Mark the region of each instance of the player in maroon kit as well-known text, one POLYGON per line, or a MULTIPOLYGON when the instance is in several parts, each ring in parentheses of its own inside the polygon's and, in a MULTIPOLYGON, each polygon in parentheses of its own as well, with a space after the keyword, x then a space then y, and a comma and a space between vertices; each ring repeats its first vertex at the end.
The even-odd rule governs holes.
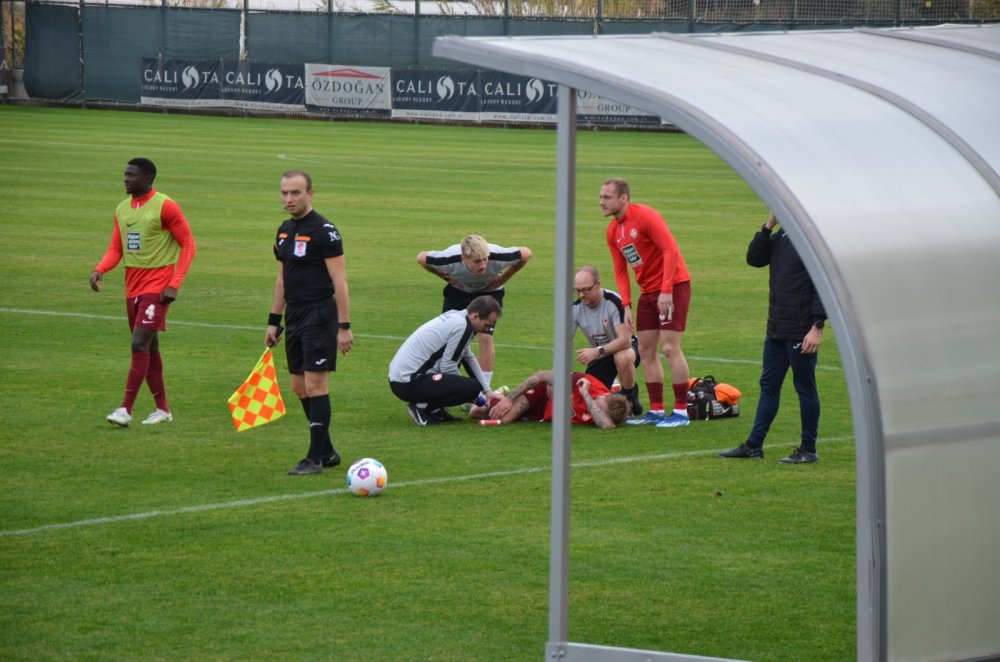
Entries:
MULTIPOLYGON (((532 375, 502 399, 495 399, 483 406, 474 406, 470 412, 470 417, 499 421, 507 423, 519 420, 538 421, 551 421, 553 417, 553 406, 551 388, 554 378, 552 370, 542 370, 532 375)), ((577 424, 592 424, 603 429, 614 428, 626 421, 632 407, 625 396, 613 393, 595 376, 572 372, 571 422, 577 424)))
POLYGON ((639 351, 651 408, 645 416, 628 420, 629 424, 654 424, 658 427, 676 427, 688 425, 687 404, 688 364, 681 347, 691 295, 690 276, 676 241, 661 215, 651 207, 630 202, 629 184, 622 179, 608 179, 600 189, 600 206, 605 217, 613 217, 606 229, 606 239, 612 258, 616 283, 623 303, 628 324, 635 329, 639 340, 639 351), (657 354, 658 345, 668 361, 674 397, 672 413, 668 416, 664 412, 664 372, 657 354), (633 321, 631 289, 628 269, 632 266, 640 292, 633 321))
POLYGON ((124 172, 124 185, 129 197, 119 203, 114 216, 114 225, 109 248, 89 277, 90 288, 99 293, 104 274, 124 259, 126 304, 132 338, 131 342, 132 358, 121 406, 106 417, 109 422, 120 427, 127 427, 132 421, 131 412, 140 387, 146 381, 154 398, 156 408, 142 423, 155 424, 172 421, 164 385, 163 366, 158 343, 158 333, 165 330, 168 307, 175 299, 196 252, 195 241, 187 221, 177 203, 152 187, 157 168, 149 159, 136 158, 129 161, 124 172))

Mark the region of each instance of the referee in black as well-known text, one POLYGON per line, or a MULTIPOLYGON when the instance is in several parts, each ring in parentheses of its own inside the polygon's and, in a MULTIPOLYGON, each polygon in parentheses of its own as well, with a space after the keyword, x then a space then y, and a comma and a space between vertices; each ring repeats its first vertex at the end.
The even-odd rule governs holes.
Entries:
POLYGON ((335 370, 338 350, 345 355, 353 347, 353 336, 350 327, 350 306, 342 239, 336 227, 312 208, 313 189, 311 175, 301 170, 289 170, 281 177, 281 194, 284 207, 291 217, 279 226, 273 250, 279 265, 265 341, 270 348, 276 345, 280 339, 282 314, 287 328, 285 352, 293 390, 300 400, 310 425, 310 441, 307 455, 287 474, 304 475, 321 473, 324 467, 336 467, 342 459, 332 444, 329 432, 331 409, 329 395, 329 372, 335 370))

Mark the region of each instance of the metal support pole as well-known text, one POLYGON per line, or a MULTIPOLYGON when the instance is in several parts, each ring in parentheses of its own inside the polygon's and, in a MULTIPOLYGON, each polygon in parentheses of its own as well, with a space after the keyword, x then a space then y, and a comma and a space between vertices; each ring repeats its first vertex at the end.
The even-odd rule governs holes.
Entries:
MULTIPOLYGON (((554 355, 553 362, 554 380, 553 407, 555 412, 568 412, 570 404, 572 356, 572 320, 570 292, 573 284, 573 267, 575 236, 576 89, 560 85, 557 114, 556 257, 554 310, 554 355)), ((555 415, 552 424, 552 472, 550 529, 549 652, 568 641, 568 585, 571 431, 570 419, 564 415, 555 415)))
POLYGON ((86 74, 86 54, 85 31, 84 17, 85 5, 85 0, 79 0, 78 10, 79 32, 78 40, 80 71, 80 99, 81 107, 86 108, 85 80, 86 74))
POLYGON ((18 52, 17 32, 14 29, 16 22, 15 2, 10 2, 9 5, 11 33, 11 69, 23 69, 24 63, 18 60, 17 56, 18 52))
POLYGON ((414 53, 413 64, 418 67, 420 63, 420 25, 421 5, 420 0, 415 0, 414 7, 414 53))
POLYGON ((327 52, 327 63, 331 64, 335 63, 334 54, 335 45, 333 36, 334 26, 334 5, 333 0, 327 0, 327 52))
MULTIPOLYGON (((0 1, 0 63, 6 64, 7 44, 6 17, 4 15, 4 3, 0 1)), ((9 2, 11 14, 11 29, 13 33, 13 2, 9 2)), ((11 62, 11 68, 13 68, 13 62, 11 62)))
POLYGON ((249 6, 249 0, 244 0, 241 7, 239 45, 239 59, 244 60, 248 59, 247 35, 249 6))

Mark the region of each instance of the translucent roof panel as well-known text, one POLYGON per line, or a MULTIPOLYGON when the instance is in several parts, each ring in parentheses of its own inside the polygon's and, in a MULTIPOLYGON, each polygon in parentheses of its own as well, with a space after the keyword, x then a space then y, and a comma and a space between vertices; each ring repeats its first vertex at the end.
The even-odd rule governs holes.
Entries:
POLYGON ((1000 503, 1000 407, 995 406, 1000 384, 1000 192, 1000 25, 681 35, 674 34, 506 38, 439 37, 433 54, 480 66, 540 78, 623 102, 656 114, 702 141, 735 168, 781 219, 813 277, 836 329, 851 396, 858 447, 859 658, 960 659, 1000 653, 1000 632, 984 616, 1000 614, 1000 575, 986 550, 1000 549, 1000 520, 982 505, 1000 503))

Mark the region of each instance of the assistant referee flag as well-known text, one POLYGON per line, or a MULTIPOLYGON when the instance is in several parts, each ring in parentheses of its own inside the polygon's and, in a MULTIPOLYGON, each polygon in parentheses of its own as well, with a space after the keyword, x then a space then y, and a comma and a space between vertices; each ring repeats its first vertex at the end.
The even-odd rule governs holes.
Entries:
POLYGON ((286 411, 277 380, 271 350, 266 348, 260 359, 247 379, 232 395, 228 400, 234 424, 237 432, 264 425, 283 416, 286 411))

